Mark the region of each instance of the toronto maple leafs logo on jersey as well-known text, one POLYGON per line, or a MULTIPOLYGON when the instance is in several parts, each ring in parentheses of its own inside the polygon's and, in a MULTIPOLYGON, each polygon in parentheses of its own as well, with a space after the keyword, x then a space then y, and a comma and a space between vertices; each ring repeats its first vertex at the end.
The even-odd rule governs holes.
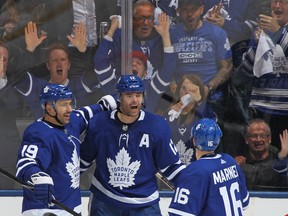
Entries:
POLYGON ((71 185, 70 187, 74 188, 74 189, 79 187, 80 175, 80 164, 79 155, 78 157, 76 146, 72 139, 69 140, 74 143, 74 148, 71 159, 73 161, 71 162, 67 162, 66 165, 66 169, 69 174, 69 175, 71 178, 71 185))
POLYGON ((127 188, 133 185, 135 185, 134 180, 135 180, 135 176, 137 173, 141 165, 140 161, 136 160, 137 161, 130 162, 131 158, 125 148, 124 147, 116 154, 115 161, 111 160, 113 159, 107 158, 107 166, 109 170, 110 175, 109 179, 110 179, 108 183, 112 185, 114 187, 118 187, 122 190, 123 188, 127 188))
POLYGON ((178 150, 181 162, 187 165, 189 165, 191 163, 193 155, 194 155, 194 150, 191 148, 187 148, 187 147, 183 141, 181 140, 180 139, 176 145, 177 150, 178 150))
POLYGON ((179 133, 183 136, 183 135, 186 131, 187 128, 186 127, 184 128, 178 128, 179 133))

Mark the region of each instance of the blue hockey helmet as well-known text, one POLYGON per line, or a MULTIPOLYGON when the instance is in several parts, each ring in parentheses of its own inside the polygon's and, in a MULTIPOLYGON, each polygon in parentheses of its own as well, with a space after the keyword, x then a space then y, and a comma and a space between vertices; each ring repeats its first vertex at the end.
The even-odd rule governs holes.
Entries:
POLYGON ((116 88, 118 93, 127 92, 145 92, 145 89, 144 84, 141 78, 136 75, 122 75, 119 79, 116 88))
POLYGON ((222 137, 222 132, 215 120, 207 118, 202 118, 204 119, 201 119, 196 123, 192 129, 192 138, 195 137, 196 141, 196 147, 200 150, 209 151, 213 151, 216 149, 220 142, 220 138, 222 137))
POLYGON ((46 86, 42 89, 42 90, 39 97, 41 106, 44 110, 45 108, 45 104, 49 102, 52 102, 52 105, 55 106, 56 101, 60 100, 71 99, 73 102, 73 108, 74 108, 76 103, 71 90, 66 86, 57 84, 50 84, 46 86))

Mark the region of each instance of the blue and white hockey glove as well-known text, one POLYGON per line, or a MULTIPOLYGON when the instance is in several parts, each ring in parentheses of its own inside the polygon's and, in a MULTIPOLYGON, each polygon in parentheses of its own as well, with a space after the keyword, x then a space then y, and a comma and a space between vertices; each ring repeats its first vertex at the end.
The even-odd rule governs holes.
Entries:
POLYGON ((39 172, 37 173, 36 173, 31 176, 31 180, 32 181, 28 182, 34 186, 33 192, 33 196, 35 200, 37 200, 41 201, 47 205, 47 207, 51 205, 51 201, 54 197, 53 198, 54 188, 54 184, 52 178, 47 174, 43 172, 39 172))
POLYGON ((101 106, 103 111, 108 111, 113 110, 117 108, 117 104, 115 98, 113 96, 109 95, 106 95, 102 97, 97 103, 101 106))
POLYGON ((187 94, 181 97, 182 107, 177 111, 173 109, 171 109, 168 113, 169 117, 169 121, 172 122, 176 119, 178 118, 182 111, 187 105, 193 101, 194 101, 194 98, 189 94, 187 94))

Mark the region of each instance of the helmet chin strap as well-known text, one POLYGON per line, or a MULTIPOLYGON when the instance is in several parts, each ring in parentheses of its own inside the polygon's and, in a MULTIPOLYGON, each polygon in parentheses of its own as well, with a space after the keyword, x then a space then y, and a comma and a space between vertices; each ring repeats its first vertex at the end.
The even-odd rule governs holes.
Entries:
POLYGON ((57 111, 54 107, 53 109, 55 110, 56 114, 57 115, 53 116, 50 114, 49 115, 49 111, 48 113, 46 109, 47 116, 48 115, 53 118, 61 125, 63 125, 63 124, 59 119, 57 113, 57 111))
POLYGON ((117 110, 124 115, 131 117, 133 117, 133 116, 125 112, 119 107, 117 110))

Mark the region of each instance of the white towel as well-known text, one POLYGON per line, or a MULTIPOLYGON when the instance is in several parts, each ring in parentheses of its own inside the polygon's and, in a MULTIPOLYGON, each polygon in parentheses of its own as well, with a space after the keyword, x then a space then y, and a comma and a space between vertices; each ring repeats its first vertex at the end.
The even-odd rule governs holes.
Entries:
POLYGON ((274 43, 268 35, 263 31, 262 31, 259 38, 258 45, 256 51, 254 63, 253 68, 253 72, 254 74, 257 78, 265 74, 273 72, 273 66, 272 61, 270 57, 273 53, 276 47, 274 43))
MULTIPOLYGON (((220 10, 220 13, 223 18, 227 20, 231 20, 231 18, 227 11, 222 7, 220 10)), ((213 6, 213 7, 209 9, 203 17, 204 20, 206 20, 206 19, 209 15, 209 13, 213 10, 215 6, 213 6)))

